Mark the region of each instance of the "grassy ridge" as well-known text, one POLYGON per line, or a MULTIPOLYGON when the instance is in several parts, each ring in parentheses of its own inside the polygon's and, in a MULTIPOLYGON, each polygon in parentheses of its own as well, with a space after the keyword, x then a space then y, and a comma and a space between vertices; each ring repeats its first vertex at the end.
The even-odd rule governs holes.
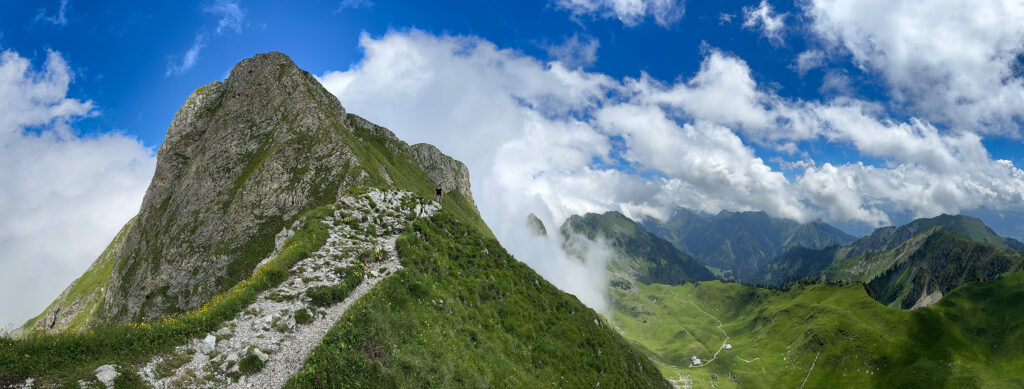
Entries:
POLYGON ((318 249, 327 241, 327 227, 320 221, 333 211, 333 206, 323 206, 307 212, 303 217, 306 221, 293 237, 288 239, 282 252, 273 259, 259 268, 253 275, 228 291, 217 296, 200 309, 183 314, 167 317, 155 322, 98 325, 85 330, 54 333, 36 330, 16 339, 0 338, 0 366, 4 367, 0 374, 0 383, 20 382, 29 377, 35 378, 38 385, 43 384, 74 385, 77 380, 91 376, 92 370, 104 364, 114 364, 125 366, 141 363, 158 353, 166 352, 190 339, 217 329, 224 321, 229 320, 254 301, 259 293, 272 287, 285 280, 292 265, 318 249))
POLYGON ((556 289, 528 267, 512 258, 498 243, 444 210, 430 219, 418 219, 397 242, 404 269, 379 283, 347 312, 311 354, 302 370, 289 381, 288 388, 349 387, 593 387, 599 382, 602 387, 667 387, 656 368, 593 312, 571 296, 556 289))
POLYGON ((1024 387, 1024 291, 1024 274, 1018 273, 986 283, 969 283, 957 289, 933 307, 905 311, 888 308, 869 298, 862 285, 798 285, 782 292, 714 281, 677 286, 641 285, 635 295, 615 289, 613 319, 626 338, 638 343, 660 365, 668 378, 678 377, 680 371, 693 378, 694 387, 782 387, 832 387, 1024 387), (727 333, 732 350, 720 352, 716 360, 703 368, 687 368, 689 355, 696 355, 706 363, 724 342, 727 333))

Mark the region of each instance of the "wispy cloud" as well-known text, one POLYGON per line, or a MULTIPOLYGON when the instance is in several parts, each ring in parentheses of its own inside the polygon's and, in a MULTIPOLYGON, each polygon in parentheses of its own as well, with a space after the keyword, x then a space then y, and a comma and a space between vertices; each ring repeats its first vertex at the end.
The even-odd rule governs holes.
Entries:
POLYGON ((752 7, 748 6, 743 8, 744 18, 744 22, 743 27, 753 29, 760 28, 763 36, 768 39, 774 44, 781 44, 783 41, 786 13, 780 14, 775 13, 772 6, 766 0, 762 0, 758 7, 752 7))
POLYGON ((219 0, 213 4, 204 8, 203 12, 220 16, 216 33, 220 34, 226 29, 230 29, 237 33, 241 33, 242 27, 242 23, 245 17, 245 13, 240 7, 238 3, 230 0, 219 0))
POLYGON ((604 18, 616 18, 626 25, 631 27, 640 24, 646 17, 652 17, 658 25, 668 28, 676 24, 683 16, 685 12, 685 0, 554 0, 555 7, 568 10, 576 17, 587 15, 604 18))
POLYGON ((368 9, 374 7, 374 2, 371 0, 343 0, 334 11, 334 13, 340 12, 346 9, 368 9))
POLYGON ((593 37, 581 39, 576 33, 564 40, 561 44, 553 45, 545 45, 541 46, 547 51, 549 57, 559 61, 568 68, 573 69, 584 67, 588 67, 594 64, 597 59, 597 51, 600 45, 599 41, 593 37))
POLYGON ((205 45, 205 34, 201 33, 196 36, 193 44, 189 50, 185 54, 180 57, 180 61, 171 61, 168 65, 166 76, 183 74, 195 66, 197 60, 200 52, 205 45))
POLYGON ((51 15, 46 14, 47 8, 42 8, 37 10, 38 12, 33 21, 45 21, 61 27, 67 25, 68 21, 66 16, 69 6, 69 0, 61 0, 59 8, 55 14, 51 15))
MULTIPOLYGON (((204 13, 211 14, 219 17, 213 37, 220 36, 227 32, 241 33, 245 16, 245 12, 239 5, 238 1, 226 0, 219 0, 201 9, 204 13)), ((196 65, 202 50, 211 36, 204 31, 205 27, 197 32, 192 46, 183 55, 170 57, 165 76, 180 75, 190 70, 196 65)))

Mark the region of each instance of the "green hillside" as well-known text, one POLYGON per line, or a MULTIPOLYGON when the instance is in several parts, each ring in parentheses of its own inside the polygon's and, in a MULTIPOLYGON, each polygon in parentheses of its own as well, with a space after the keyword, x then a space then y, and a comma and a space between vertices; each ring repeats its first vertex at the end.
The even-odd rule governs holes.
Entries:
POLYGON ((878 252, 893 249, 912 237, 936 227, 947 227, 956 231, 974 241, 991 244, 1000 248, 1006 248, 1021 249, 1021 244, 1016 240, 999 236, 979 219, 963 215, 943 215, 930 218, 917 219, 898 227, 885 227, 877 229, 870 235, 860 239, 837 251, 837 260, 847 258, 859 256, 872 252, 878 252))
POLYGON ((722 212, 712 217, 697 214, 684 209, 678 209, 665 221, 649 218, 643 221, 644 227, 667 240, 705 265, 722 270, 727 277, 750 282, 760 282, 758 269, 786 250, 794 247, 823 248, 850 243, 856 238, 824 223, 816 222, 802 224, 792 220, 772 217, 763 212, 722 212))
POLYGON ((614 270, 634 276, 640 282, 651 283, 677 284, 688 281, 711 280, 715 278, 710 271, 691 257, 680 251, 667 241, 647 231, 641 226, 617 212, 612 211, 601 214, 589 213, 583 216, 575 215, 567 219, 561 228, 562 235, 568 236, 571 232, 580 234, 591 240, 603 238, 620 254, 618 260, 611 264, 614 270))
POLYGON ((381 282, 340 320, 311 355, 304 368, 288 383, 289 388, 342 387, 402 388, 411 387, 527 387, 531 388, 594 387, 669 387, 653 364, 631 346, 594 311, 582 305, 576 298, 558 290, 525 265, 513 259, 495 239, 491 240, 445 211, 430 219, 418 219, 406 234, 400 237, 398 244, 404 270, 381 282))
POLYGON ((1024 386, 1024 304, 1024 274, 1016 273, 988 282, 971 282, 955 290, 934 306, 908 311, 887 308, 869 297, 862 285, 797 285, 783 292, 715 281, 675 286, 637 284, 635 291, 614 290, 613 321, 626 338, 636 343, 660 366, 665 376, 679 384, 691 382, 694 388, 867 387, 982 388, 1024 386), (690 356, 695 355, 706 365, 689 368, 690 356), (723 350, 725 342, 733 349, 723 350))
POLYGON ((935 301, 955 288, 968 282, 990 280, 1016 267, 1022 261, 1020 252, 998 248, 992 245, 973 241, 953 230, 943 227, 937 227, 928 233, 926 239, 919 249, 869 282, 868 286, 879 301, 890 306, 906 309, 935 301))

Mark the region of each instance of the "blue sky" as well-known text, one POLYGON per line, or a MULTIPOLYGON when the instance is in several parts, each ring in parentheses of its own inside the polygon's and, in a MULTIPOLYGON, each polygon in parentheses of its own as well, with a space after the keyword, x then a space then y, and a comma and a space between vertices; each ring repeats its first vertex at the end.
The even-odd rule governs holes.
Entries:
MULTIPOLYGON (((342 7, 338 1, 281 2, 265 1, 236 2, 243 15, 236 30, 229 27, 216 32, 223 13, 209 10, 218 2, 200 2, 189 5, 132 1, 86 2, 67 1, 64 12, 66 24, 58 25, 45 19, 59 13, 62 2, 58 1, 19 2, 0 14, 0 47, 18 52, 38 65, 45 61, 47 50, 59 51, 77 75, 68 96, 94 100, 102 114, 76 123, 76 128, 84 133, 119 129, 138 136, 146 145, 159 145, 176 110, 194 88, 224 77, 235 63, 256 53, 274 50, 285 52, 303 68, 315 74, 347 67, 363 58, 357 41, 362 31, 378 37, 392 30, 418 29, 439 35, 468 35, 481 37, 503 48, 510 48, 540 59, 550 59, 544 47, 557 44, 576 33, 600 41, 597 60, 586 69, 616 77, 638 77, 643 71, 658 79, 668 81, 694 74, 703 60, 702 45, 741 55, 751 66, 758 81, 777 84, 779 94, 787 97, 816 98, 823 72, 813 72, 802 78, 791 69, 793 59, 806 47, 798 34, 789 38, 784 46, 774 45, 755 30, 742 28, 742 7, 751 5, 749 1, 690 2, 682 20, 666 28, 650 19, 629 27, 617 19, 583 15, 574 17, 570 11, 546 1, 498 2, 437 1, 433 2, 356 2, 357 8, 342 7), (202 33, 206 38, 193 67, 176 74, 167 74, 168 66, 178 64, 202 33), (722 23, 721 14, 734 15, 731 22, 722 23)), ((877 97, 877 86, 867 85, 861 89, 871 97, 877 97)), ((777 12, 792 12, 793 4, 778 3, 777 12)))
POLYGON ((756 210, 804 221, 820 219, 860 235, 876 227, 944 213, 979 214, 1000 233, 1023 237, 1024 180, 1021 125, 1024 121, 1024 4, 1000 1, 932 0, 894 4, 881 0, 722 1, 644 0, 558 0, 502 2, 344 0, 297 2, 214 0, 189 3, 58 0, 8 3, 0 13, 0 140, 5 153, 0 158, 0 267, 10 290, 31 290, 34 297, 21 306, 0 309, 0 322, 17 321, 38 310, 87 267, 125 221, 136 213, 155 164, 154 152, 179 107, 195 88, 226 77, 234 64, 259 52, 282 51, 315 76, 352 112, 384 125, 409 142, 429 142, 468 164, 482 215, 512 252, 564 288, 574 275, 543 268, 544 251, 532 251, 518 220, 531 211, 552 225, 575 213, 618 210, 632 217, 662 216, 678 205, 703 211, 756 210), (54 235, 66 238, 63 245, 48 244, 54 235))

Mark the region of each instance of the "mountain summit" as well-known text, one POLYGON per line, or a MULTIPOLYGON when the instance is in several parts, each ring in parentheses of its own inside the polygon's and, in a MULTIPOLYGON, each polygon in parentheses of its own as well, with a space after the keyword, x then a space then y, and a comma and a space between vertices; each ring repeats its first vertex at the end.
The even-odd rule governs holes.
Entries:
POLYGON ((457 195, 449 196, 470 214, 475 214, 466 166, 427 144, 409 146, 390 131, 346 111, 336 97, 323 88, 315 78, 282 53, 271 52, 240 61, 227 78, 196 89, 178 111, 157 154, 157 167, 139 213, 89 272, 108 272, 94 277, 105 281, 89 290, 78 280, 78 291, 71 286, 44 314, 36 326, 57 328, 72 324, 85 324, 94 318, 106 321, 123 322, 195 309, 248 276, 275 248, 274 236, 306 210, 334 202, 343 191, 357 185, 398 187, 427 195, 436 181, 457 195))

